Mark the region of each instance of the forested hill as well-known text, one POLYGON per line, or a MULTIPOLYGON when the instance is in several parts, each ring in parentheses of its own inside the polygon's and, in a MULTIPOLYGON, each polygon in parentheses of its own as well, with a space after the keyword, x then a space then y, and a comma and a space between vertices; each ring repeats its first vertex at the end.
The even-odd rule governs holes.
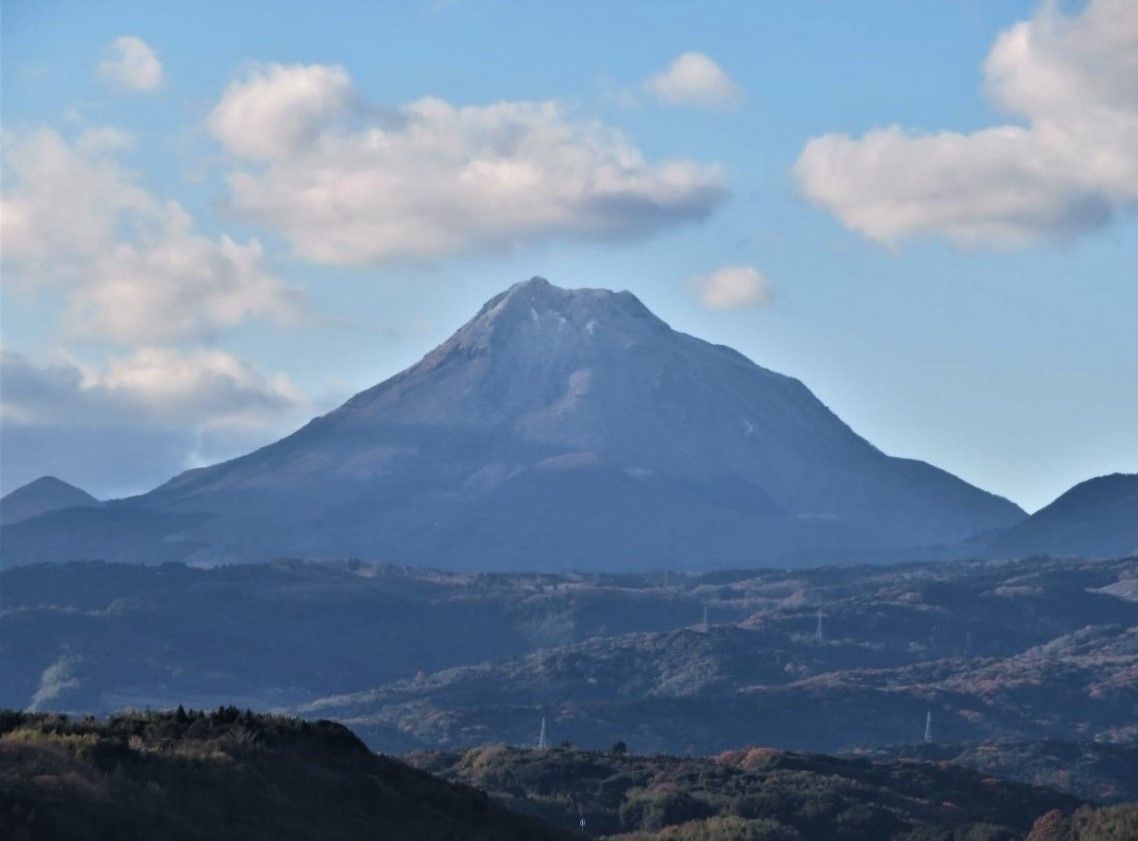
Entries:
POLYGON ((0 837, 14 841, 102 841, 106 839, 149 839, 175 841, 297 841, 308 839, 343 841, 565 841, 578 836, 511 812, 470 787, 448 783, 394 759, 371 753, 348 729, 330 722, 305 722, 223 708, 211 713, 144 713, 115 716, 103 721, 40 714, 0 713, 0 837))
POLYGON ((482 788, 512 809, 538 815, 559 826, 574 826, 583 817, 592 833, 640 841, 795 841, 806 839, 840 839, 850 841, 970 839, 985 841, 1023 839, 1039 817, 1052 811, 1060 822, 1069 818, 1079 804, 1075 798, 1051 790, 999 780, 963 767, 913 762, 876 762, 756 748, 733 751, 714 757, 631 756, 617 743, 611 750, 585 752, 566 748, 527 750, 495 746, 454 753, 429 753, 409 756, 410 761, 441 776, 482 788))

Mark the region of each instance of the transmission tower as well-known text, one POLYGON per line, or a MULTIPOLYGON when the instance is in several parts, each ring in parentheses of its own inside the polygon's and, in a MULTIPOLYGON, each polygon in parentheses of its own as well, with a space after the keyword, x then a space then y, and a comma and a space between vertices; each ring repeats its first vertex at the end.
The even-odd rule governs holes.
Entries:
POLYGON ((933 741, 932 716, 931 709, 927 711, 924 738, 924 743, 932 743, 933 741))
POLYGON ((819 645, 824 644, 823 610, 820 607, 817 612, 817 619, 816 630, 814 636, 814 641, 819 645))
POLYGON ((538 742, 538 749, 546 749, 546 717, 542 716, 538 742))

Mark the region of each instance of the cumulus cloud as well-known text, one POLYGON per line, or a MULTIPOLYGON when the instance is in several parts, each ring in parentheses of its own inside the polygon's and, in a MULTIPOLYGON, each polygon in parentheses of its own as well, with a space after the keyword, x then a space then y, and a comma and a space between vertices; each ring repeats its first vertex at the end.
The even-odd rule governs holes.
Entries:
POLYGON ((687 52, 677 57, 664 70, 648 79, 643 86, 644 91, 664 104, 673 105, 686 105, 709 108, 724 108, 735 104, 743 98, 743 92, 720 66, 705 54, 697 52, 687 52))
POLYGON ((1138 24, 1138 5, 1128 0, 1092 0, 1076 14, 1064 14, 1055 3, 1045 2, 1030 20, 1019 22, 998 37, 985 62, 985 92, 995 103, 1022 121, 969 132, 918 133, 893 126, 874 129, 858 139, 834 133, 810 140, 793 168, 803 194, 811 201, 837 215, 846 226, 886 245, 919 235, 942 238, 957 246, 1017 247, 1041 241, 1063 241, 1105 224, 1115 213, 1138 207, 1138 24))
POLYGON ((346 111, 354 99, 351 79, 343 68, 323 65, 300 66, 272 65, 252 72, 245 79, 230 83, 210 117, 210 129, 225 147, 238 156, 254 160, 274 160, 299 152, 314 143, 327 123, 346 111))
POLYGON ((4 137, 5 189, 1 199, 3 257, 8 279, 20 286, 58 285, 67 291, 66 327, 73 336, 125 343, 167 343, 200 338, 260 316, 287 323, 303 316, 301 296, 272 276, 265 267, 262 246, 254 239, 241 243, 226 236, 211 238, 196 232, 192 218, 177 202, 158 198, 139 185, 136 175, 119 164, 119 155, 130 146, 130 137, 115 130, 88 130, 71 142, 53 130, 42 129, 4 137))
POLYGON ((771 295, 771 284, 767 278, 752 266, 740 265, 736 266, 725 266, 712 273, 694 279, 693 284, 702 305, 710 309, 725 310, 759 306, 769 302, 771 295))
POLYGON ((267 376, 245 361, 220 351, 196 349, 180 352, 165 348, 142 347, 93 368, 65 356, 43 365, 13 351, 0 351, 0 379, 4 384, 0 414, 5 458, 4 481, 5 491, 46 473, 63 475, 99 496, 146 489, 189 467, 235 456, 293 429, 313 412, 312 402, 284 375, 267 376))
POLYGON ((153 48, 139 37, 126 35, 117 38, 104 49, 102 60, 98 68, 99 77, 109 85, 122 89, 140 92, 150 92, 155 90, 162 84, 164 76, 162 64, 153 48))
POLYGON ((502 102, 490 105, 458 107, 436 98, 420 99, 388 113, 362 103, 345 71, 334 66, 270 66, 255 69, 228 87, 209 118, 210 130, 229 152, 250 164, 227 178, 232 208, 286 235, 300 256, 329 264, 365 264, 397 259, 429 258, 469 251, 511 248, 556 237, 600 240, 640 236, 679 222, 705 217, 726 194, 720 168, 682 160, 651 163, 621 132, 597 120, 575 116, 555 102, 502 102))

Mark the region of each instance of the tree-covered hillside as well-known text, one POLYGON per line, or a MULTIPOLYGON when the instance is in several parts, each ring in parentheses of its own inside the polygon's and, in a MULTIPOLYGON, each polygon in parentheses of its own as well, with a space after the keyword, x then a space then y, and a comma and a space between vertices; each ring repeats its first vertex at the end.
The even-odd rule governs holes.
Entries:
POLYGON ((541 816, 561 827, 577 826, 582 817, 589 832, 639 841, 801 841, 808 839, 854 841, 961 839, 984 841, 1023 839, 1037 818, 1051 810, 1064 817, 1072 812, 1078 801, 1055 791, 1002 781, 956 766, 902 761, 885 763, 758 749, 734 751, 712 758, 630 756, 619 743, 606 752, 583 752, 565 748, 526 750, 496 746, 455 753, 432 753, 409 756, 409 760, 448 779, 480 787, 514 810, 541 816))
POLYGON ((118 715, 102 721, 37 714, 0 713, 0 836, 11 841, 106 841, 113 839, 150 839, 166 841, 294 841, 317 838, 329 841, 568 841, 573 835, 528 817, 512 813, 470 787, 447 783, 394 759, 372 754, 348 729, 330 722, 305 722, 223 708, 211 713, 187 712, 118 715))

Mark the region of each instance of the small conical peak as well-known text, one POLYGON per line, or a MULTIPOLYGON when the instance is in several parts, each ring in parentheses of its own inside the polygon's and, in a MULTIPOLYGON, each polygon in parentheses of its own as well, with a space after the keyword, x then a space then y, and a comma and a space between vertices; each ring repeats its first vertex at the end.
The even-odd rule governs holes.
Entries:
POLYGON ((50 475, 44 475, 12 491, 8 496, 19 494, 56 492, 74 492, 87 495, 85 491, 57 477, 50 475))
POLYGON ((101 505, 97 499, 86 492, 54 476, 42 476, 0 498, 0 524, 6 525, 56 510, 75 507, 92 507, 101 505))

